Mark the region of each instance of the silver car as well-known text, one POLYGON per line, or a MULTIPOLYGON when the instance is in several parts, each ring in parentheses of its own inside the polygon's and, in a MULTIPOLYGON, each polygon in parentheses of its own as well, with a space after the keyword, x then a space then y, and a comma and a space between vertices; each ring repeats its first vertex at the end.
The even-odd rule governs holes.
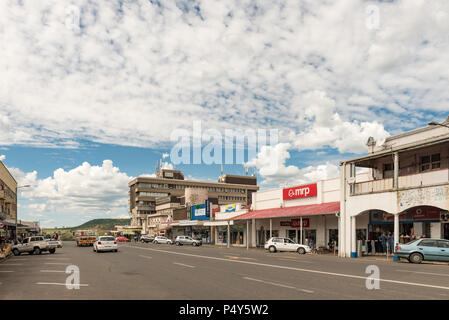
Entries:
POLYGON ((152 243, 155 244, 173 244, 173 241, 172 240, 167 238, 163 236, 156 236, 153 241, 152 243))
POLYGON ((192 237, 188 236, 177 236, 175 240, 175 243, 177 246, 186 244, 187 245, 199 246, 202 245, 202 241, 200 240, 193 239, 192 237))

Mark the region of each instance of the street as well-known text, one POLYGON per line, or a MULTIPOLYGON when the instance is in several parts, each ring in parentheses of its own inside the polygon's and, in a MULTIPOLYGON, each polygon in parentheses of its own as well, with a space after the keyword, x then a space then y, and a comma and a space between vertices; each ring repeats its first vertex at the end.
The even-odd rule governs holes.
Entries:
POLYGON ((449 265, 425 264, 417 265, 406 262, 388 262, 380 257, 376 260, 360 259, 347 259, 321 255, 299 255, 295 253, 269 253, 262 250, 250 250, 235 248, 175 246, 134 243, 119 244, 119 252, 94 253, 91 247, 76 247, 75 242, 64 242, 64 247, 54 254, 44 253, 38 256, 30 255, 13 256, 0 264, 0 299, 148 299, 203 300, 242 299, 251 300, 266 299, 270 300, 345 299, 449 299, 449 265), (376 265, 380 271, 380 289, 366 289, 366 266, 376 265), (66 266, 74 265, 79 268, 80 289, 66 289, 66 266))

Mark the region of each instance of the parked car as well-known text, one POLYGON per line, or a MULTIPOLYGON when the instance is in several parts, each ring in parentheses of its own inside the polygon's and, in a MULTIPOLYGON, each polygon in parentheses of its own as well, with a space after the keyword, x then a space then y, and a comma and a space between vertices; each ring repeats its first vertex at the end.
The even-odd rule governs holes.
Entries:
POLYGON ((193 239, 192 237, 188 236, 177 236, 175 240, 175 244, 179 246, 180 245, 185 245, 183 244, 197 246, 203 245, 201 240, 193 239))
POLYGON ((23 241, 13 246, 12 249, 13 254, 17 256, 22 253, 26 252, 30 254, 35 254, 37 255, 43 252, 47 251, 52 254, 56 253, 57 244, 51 242, 51 241, 47 240, 42 236, 34 236, 23 239, 23 241))
POLYGON ((100 236, 96 241, 93 246, 93 251, 99 253, 99 252, 108 251, 112 251, 116 252, 118 251, 118 247, 117 242, 114 238, 113 236, 100 236))
POLYGON ((130 240, 128 238, 120 236, 121 237, 117 237, 115 240, 118 242, 130 242, 130 240))
POLYGON ((153 241, 152 243, 155 244, 163 243, 166 244, 173 244, 173 241, 172 240, 167 238, 163 236, 156 236, 153 241))
POLYGON ((311 248, 309 246, 295 243, 294 241, 288 238, 276 237, 271 237, 265 244, 265 249, 268 250, 273 253, 277 251, 288 251, 297 252, 300 254, 305 254, 311 252, 311 248))
POLYGON ((421 239, 414 240, 406 244, 398 244, 395 248, 395 255, 400 258, 404 258, 413 263, 420 263, 423 261, 442 261, 449 262, 449 240, 439 239, 425 238, 421 239))
POLYGON ((151 242, 149 243, 153 242, 153 241, 155 237, 153 236, 142 235, 140 238, 140 241, 143 243, 147 243, 151 242))
POLYGON ((57 248, 61 248, 63 247, 62 245, 62 241, 60 240, 50 239, 46 239, 47 241, 51 243, 56 244, 57 248))

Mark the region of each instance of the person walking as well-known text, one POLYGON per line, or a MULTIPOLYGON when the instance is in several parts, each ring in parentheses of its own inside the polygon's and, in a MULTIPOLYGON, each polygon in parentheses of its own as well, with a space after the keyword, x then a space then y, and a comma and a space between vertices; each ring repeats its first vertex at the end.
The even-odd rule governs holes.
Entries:
POLYGON ((387 252, 386 249, 386 245, 387 239, 385 234, 384 231, 380 237, 380 239, 382 246, 382 253, 386 253, 387 252))
POLYGON ((390 253, 392 254, 394 251, 394 236, 390 231, 388 241, 389 241, 390 253))

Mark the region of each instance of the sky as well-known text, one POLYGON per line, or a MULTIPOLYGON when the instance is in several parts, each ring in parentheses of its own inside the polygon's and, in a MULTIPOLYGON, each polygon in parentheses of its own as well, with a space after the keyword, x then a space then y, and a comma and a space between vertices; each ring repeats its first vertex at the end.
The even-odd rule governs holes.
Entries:
POLYGON ((32 185, 19 192, 19 219, 40 221, 46 227, 75 226, 93 218, 128 217, 128 182, 139 175, 154 175, 156 161, 161 160, 164 167, 182 170, 187 179, 216 181, 220 171, 220 163, 209 163, 225 151, 220 143, 230 129, 239 137, 247 130, 254 132, 276 130, 276 140, 265 144, 258 140, 256 153, 247 151, 243 162, 233 161, 224 165, 224 172, 235 174, 256 173, 261 189, 292 185, 338 176, 339 161, 367 153, 366 141, 372 135, 380 145, 388 136, 425 126, 428 121, 443 121, 449 114, 449 2, 445 0, 424 1, 300 0, 255 1, 251 0, 220 1, 96 0, 5 0, 0 2, 0 158, 21 185, 32 185), (198 122, 201 126, 203 149, 214 150, 213 157, 202 156, 200 162, 193 164, 196 150, 193 137, 198 122), (189 151, 190 164, 173 161, 176 147, 189 151))

